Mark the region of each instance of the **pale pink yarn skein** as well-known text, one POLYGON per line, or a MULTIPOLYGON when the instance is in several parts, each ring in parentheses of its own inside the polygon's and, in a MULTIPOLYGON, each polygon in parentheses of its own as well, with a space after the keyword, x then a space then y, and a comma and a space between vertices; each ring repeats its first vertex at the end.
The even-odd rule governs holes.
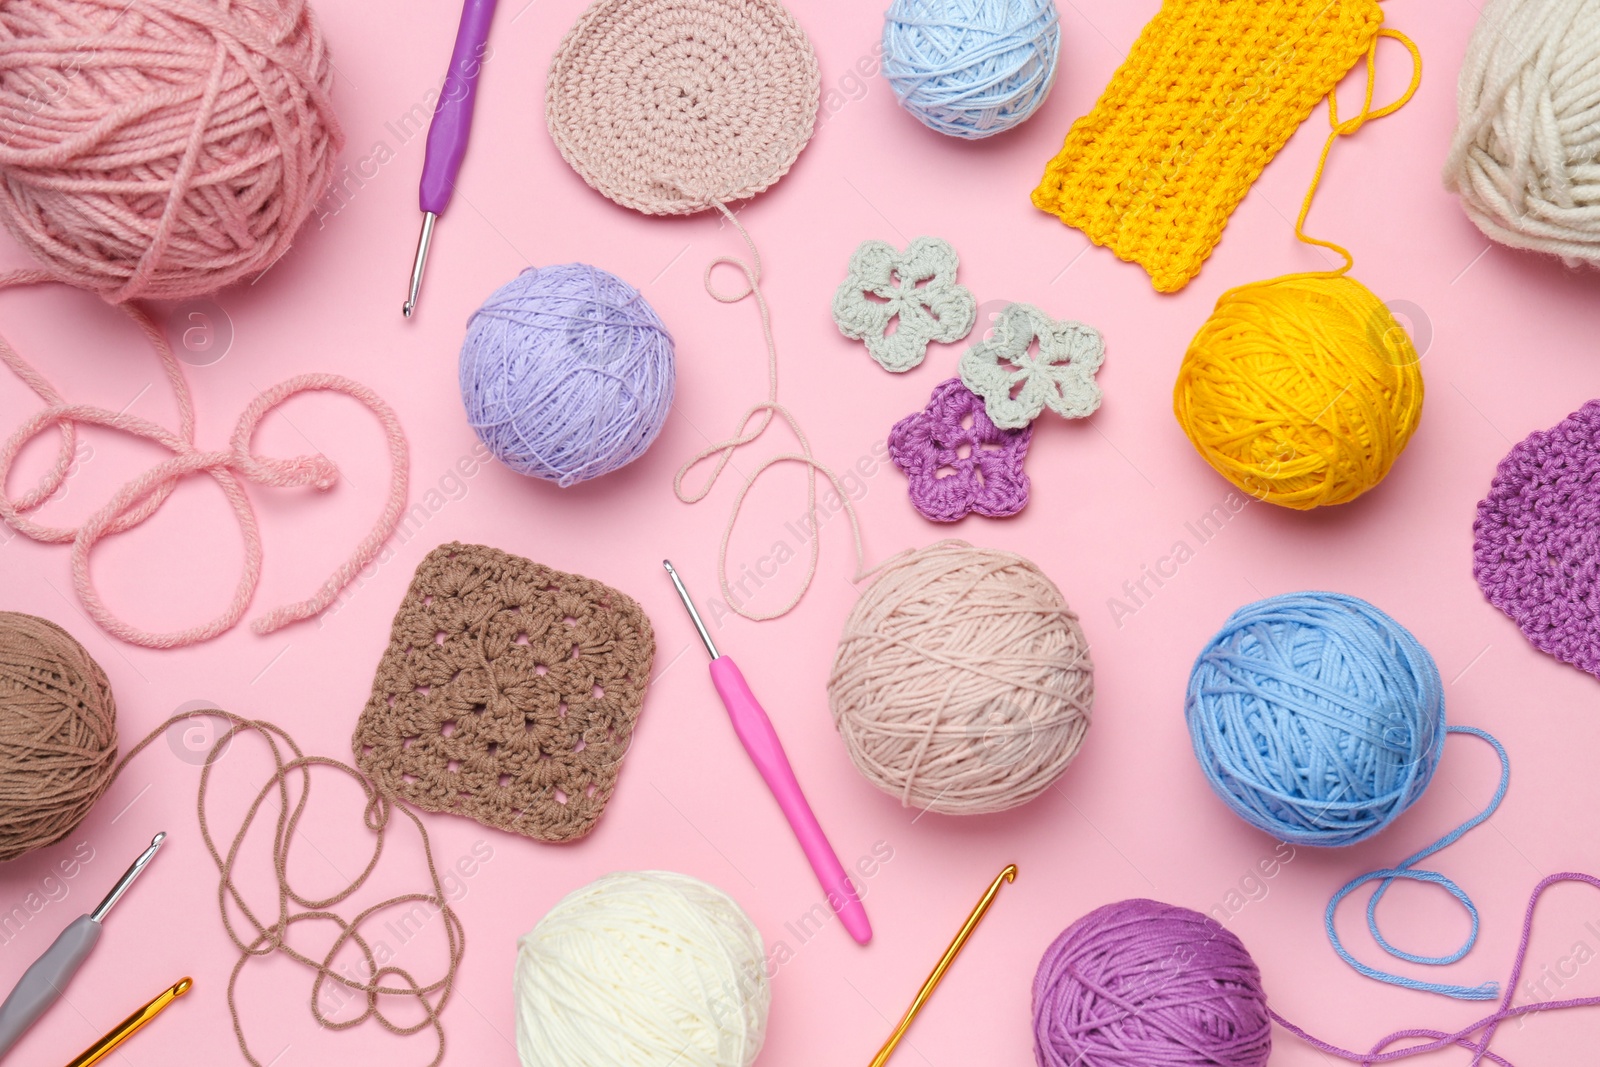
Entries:
POLYGON ((846 620, 828 684, 830 708, 854 764, 870 782, 910 807, 957 815, 996 812, 1026 803, 1050 788, 1078 753, 1090 725, 1094 672, 1079 620, 1052 581, 1036 565, 1019 555, 948 540, 895 557, 885 564, 846 620))
POLYGON ((332 69, 318 24, 303 0, 6 0, 0 7, 0 218, 13 235, 59 278, 118 302, 140 297, 183 299, 205 294, 264 271, 285 253, 325 188, 343 138, 330 104, 332 69))

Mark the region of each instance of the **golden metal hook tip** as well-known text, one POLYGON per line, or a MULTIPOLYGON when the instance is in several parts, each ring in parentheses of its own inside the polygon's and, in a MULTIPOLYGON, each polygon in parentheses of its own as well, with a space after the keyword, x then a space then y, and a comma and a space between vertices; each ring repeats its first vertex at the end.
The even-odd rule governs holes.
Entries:
POLYGON ((67 1067, 92 1067, 107 1057, 127 1040, 147 1025, 177 998, 189 992, 193 984, 191 977, 186 976, 172 986, 164 990, 149 1002, 138 1009, 67 1065, 67 1067))
POLYGON ((1017 864, 1008 864, 993 880, 919 991, 897 1027, 872 1061, 870 1067, 884 1067, 895 1049, 928 999, 989 909, 1003 884, 1014 882, 1018 872, 1017 864))

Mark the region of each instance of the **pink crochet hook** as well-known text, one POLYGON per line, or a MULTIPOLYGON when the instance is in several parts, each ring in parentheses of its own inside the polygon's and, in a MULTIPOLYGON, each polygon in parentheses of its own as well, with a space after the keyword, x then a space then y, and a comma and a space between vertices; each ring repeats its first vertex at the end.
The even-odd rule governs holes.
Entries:
POLYGON ((732 659, 719 653, 689 594, 669 560, 663 564, 711 658, 709 672, 741 742, 787 818, 833 908, 852 937, 861 945, 870 942, 872 934, 865 908, 810 807, 790 765, 774 727, 732 659))

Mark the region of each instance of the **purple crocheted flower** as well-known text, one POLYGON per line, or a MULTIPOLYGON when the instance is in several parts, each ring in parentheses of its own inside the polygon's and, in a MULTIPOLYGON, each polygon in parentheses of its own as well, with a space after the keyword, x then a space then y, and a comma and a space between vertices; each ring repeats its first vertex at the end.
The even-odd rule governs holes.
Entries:
POLYGON ((1600 400, 1592 401, 1551 430, 1532 433, 1501 461, 1487 497, 1479 504, 1474 526, 1474 573, 1488 600, 1512 618, 1535 647, 1600 678, 1600 400))
POLYGON ((889 434, 888 445, 893 463, 908 475, 911 502, 921 515, 936 522, 955 522, 972 511, 992 518, 1016 514, 1027 504, 1030 482, 1022 466, 1031 440, 1032 424, 1016 430, 997 428, 986 413, 984 400, 966 388, 958 377, 936 385, 925 409, 900 420, 889 434))

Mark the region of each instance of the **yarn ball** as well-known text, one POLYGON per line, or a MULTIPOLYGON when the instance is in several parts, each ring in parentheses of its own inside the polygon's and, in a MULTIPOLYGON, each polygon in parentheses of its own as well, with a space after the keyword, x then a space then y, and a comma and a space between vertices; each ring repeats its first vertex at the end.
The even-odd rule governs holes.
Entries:
POLYGON ((1408 443, 1420 420, 1424 391, 1418 355, 1407 333, 1384 303, 1362 284, 1346 276, 1294 275, 1237 288, 1225 293, 1186 351, 1174 391, 1174 410, 1180 425, 1202 457, 1230 482, 1257 499, 1300 510, 1349 502, 1379 484, 1408 443))
POLYGON ((985 138, 1010 129, 1025 121, 1043 104, 1056 78, 1060 45, 1060 26, 1055 0, 894 0, 885 16, 883 39, 883 71, 901 107, 935 132, 970 140, 985 138))
POLYGON ((0 5, 0 219, 21 244, 63 279, 118 302, 138 297, 186 299, 259 274, 285 253, 328 183, 343 137, 329 102, 333 71, 320 28, 304 0, 17 0, 0 5))
POLYGON ((608 875, 566 896, 519 940, 515 982, 517 1051, 523 1067, 750 1067, 762 1047, 771 1000, 762 937, 746 913, 725 893, 692 877, 668 872, 622 872, 608 875))
POLYGON ((22 613, 0 612, 0 861, 10 860, 62 840, 82 822, 112 781, 118 745, 113 694, 103 670, 71 635, 52 622, 22 613))
POLYGON ((1468 216, 1486 236, 1503 244, 1560 256, 1569 266, 1600 266, 1600 63, 1600 0, 1494 0, 1483 7, 1458 77, 1458 123, 1444 170, 1445 185, 1458 195, 1468 216))
POLYGON ((1054 583, 1033 563, 1017 555, 949 540, 898 556, 886 564, 847 617, 828 683, 829 706, 852 761, 869 782, 909 806, 951 815, 995 812, 1021 805, 1047 790, 1077 755, 1090 724, 1094 685, 1089 646, 1077 618, 1054 583))
POLYGON ((1270 1057, 1272 1023, 1257 966, 1238 936, 1209 917, 1185 908, 1145 899, 1133 899, 1102 906, 1073 923, 1046 949, 1036 973, 1032 995, 1036 1061, 1039 1067, 1264 1067, 1270 1057))
POLYGON ((653 215, 691 214, 758 194, 785 175, 813 134, 820 95, 820 74, 816 54, 806 34, 779 0, 595 0, 559 44, 546 81, 546 119, 551 136, 565 160, 589 186, 625 207, 653 215))
POLYGON ((1371 604, 1351 596, 1321 591, 1275 596, 1237 609, 1198 655, 1188 684, 1185 712, 1195 753, 1213 790, 1240 818, 1286 842, 1317 846, 1349 845, 1376 836, 1423 794, 1440 760, 1447 731, 1441 679, 1433 658, 1406 629, 1371 604))
POLYGON ((608 272, 582 264, 527 269, 496 291, 470 319, 460 358, 459 383, 469 422, 491 452, 513 470, 566 487, 616 470, 640 457, 656 439, 669 413, 674 395, 675 369, 673 341, 656 313, 635 289, 608 272))

